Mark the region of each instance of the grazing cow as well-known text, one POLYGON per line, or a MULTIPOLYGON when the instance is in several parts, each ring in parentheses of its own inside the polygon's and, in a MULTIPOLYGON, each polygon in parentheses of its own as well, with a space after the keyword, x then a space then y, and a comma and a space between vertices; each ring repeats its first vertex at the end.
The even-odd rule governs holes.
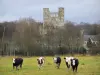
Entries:
POLYGON ((74 59, 74 57, 64 57, 67 68, 69 69, 71 64, 71 59, 74 59))
POLYGON ((15 66, 17 71, 17 67, 20 66, 20 68, 22 68, 23 60, 22 58, 13 58, 13 68, 14 70, 15 66))
POLYGON ((59 69, 61 62, 61 58, 59 57, 55 57, 53 58, 54 62, 55 63, 56 63, 58 69, 59 69))
POLYGON ((77 73, 77 67, 78 69, 79 62, 77 58, 73 58, 75 59, 71 59, 71 65, 74 73, 75 70, 77 73))
POLYGON ((44 61, 44 57, 40 57, 37 59, 39 68, 40 70, 43 65, 45 60, 44 61))

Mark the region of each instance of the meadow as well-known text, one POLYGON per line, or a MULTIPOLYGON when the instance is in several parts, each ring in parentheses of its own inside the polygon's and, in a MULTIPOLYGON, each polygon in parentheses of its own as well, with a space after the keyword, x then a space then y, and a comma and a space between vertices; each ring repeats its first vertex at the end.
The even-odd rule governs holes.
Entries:
POLYGON ((65 62, 63 58, 65 57, 61 56, 62 60, 61 64, 60 69, 58 69, 56 68, 54 62, 53 63, 53 58, 52 56, 48 56, 46 57, 45 55, 45 63, 41 70, 39 70, 37 63, 37 58, 39 57, 23 57, 24 61, 23 66, 23 68, 18 70, 14 69, 13 71, 12 64, 12 58, 14 57, 6 56, 4 57, 0 57, 0 75, 100 75, 100 56, 74 56, 77 57, 79 60, 79 64, 78 71, 77 73, 73 73, 71 69, 68 70, 65 64, 65 62))

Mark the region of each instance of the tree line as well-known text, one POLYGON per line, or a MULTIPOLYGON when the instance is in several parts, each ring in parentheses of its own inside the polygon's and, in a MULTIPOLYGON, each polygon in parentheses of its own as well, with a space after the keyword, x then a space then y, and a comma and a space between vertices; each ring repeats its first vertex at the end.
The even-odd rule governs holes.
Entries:
POLYGON ((97 35, 98 40, 98 44, 99 45, 95 46, 90 43, 87 43, 90 45, 88 46, 91 50, 91 53, 96 53, 94 54, 100 53, 100 46, 99 48, 100 40, 100 24, 96 24, 82 23, 76 25, 75 23, 68 21, 63 25, 65 26, 59 27, 55 26, 51 23, 46 25, 43 27, 43 23, 41 22, 36 22, 34 19, 30 18, 23 18, 25 19, 16 20, 18 21, 6 22, 0 23, 0 55, 15 55, 32 56, 51 55, 62 54, 60 55, 69 54, 86 54, 86 50, 87 51, 83 46, 84 40, 84 34, 91 35, 97 35), (82 33, 82 30, 84 30, 84 33, 82 33))

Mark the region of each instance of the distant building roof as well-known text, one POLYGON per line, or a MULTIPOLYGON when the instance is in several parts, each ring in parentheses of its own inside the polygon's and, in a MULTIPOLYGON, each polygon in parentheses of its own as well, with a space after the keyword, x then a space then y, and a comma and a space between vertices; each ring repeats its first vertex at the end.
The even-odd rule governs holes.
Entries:
POLYGON ((94 41, 98 41, 97 40, 96 36, 98 35, 84 35, 84 41, 88 41, 89 37, 90 38, 94 41))

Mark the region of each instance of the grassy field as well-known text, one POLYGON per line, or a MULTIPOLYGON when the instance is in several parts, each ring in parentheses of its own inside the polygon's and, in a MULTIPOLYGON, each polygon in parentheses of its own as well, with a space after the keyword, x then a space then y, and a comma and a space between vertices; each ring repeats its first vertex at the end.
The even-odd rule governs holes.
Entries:
POLYGON ((44 67, 40 70, 38 68, 37 64, 37 60, 35 60, 39 57, 29 57, 31 58, 27 57, 23 57, 24 61, 23 66, 23 68, 19 70, 13 70, 12 65, 12 58, 14 57, 0 57, 0 75, 100 75, 100 56, 76 56, 79 60, 80 64, 79 62, 78 72, 77 73, 73 73, 71 69, 69 70, 67 69, 64 61, 63 57, 62 55, 62 60, 61 64, 60 69, 55 68, 55 64, 53 62, 53 57, 45 57, 46 62, 45 63, 44 67))

